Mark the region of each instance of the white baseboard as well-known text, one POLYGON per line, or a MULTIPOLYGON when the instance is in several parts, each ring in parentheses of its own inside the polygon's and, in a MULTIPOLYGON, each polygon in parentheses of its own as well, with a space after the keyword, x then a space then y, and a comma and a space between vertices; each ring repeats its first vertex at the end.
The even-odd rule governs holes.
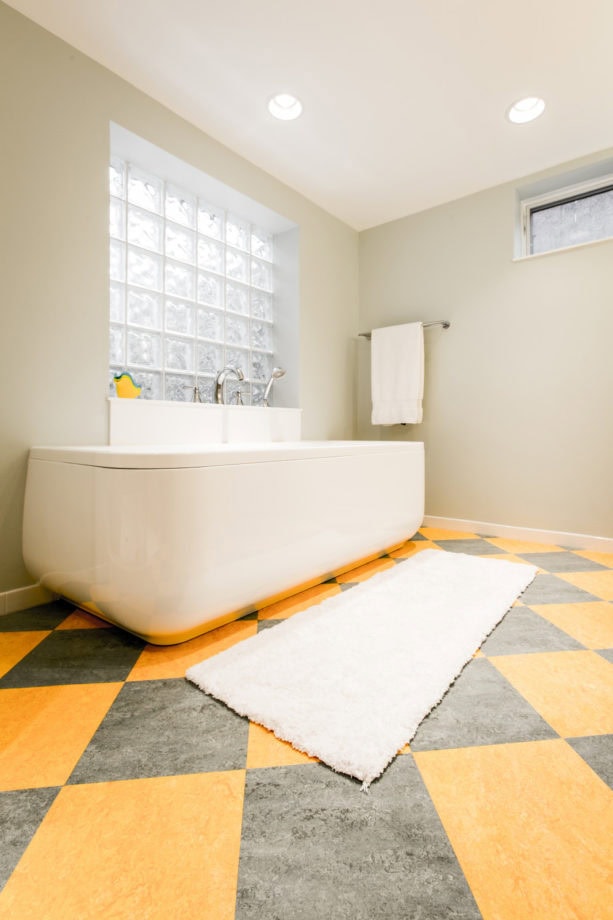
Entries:
POLYGON ((609 553, 613 553, 613 538, 582 534, 535 529, 487 522, 447 518, 427 515, 423 518, 425 526, 456 531, 462 531, 490 536, 563 546, 573 549, 581 549, 609 553))
POLYGON ((28 586, 11 590, 4 592, 0 592, 0 615, 6 615, 35 606, 45 604, 57 598, 57 595, 44 588, 39 584, 28 586))

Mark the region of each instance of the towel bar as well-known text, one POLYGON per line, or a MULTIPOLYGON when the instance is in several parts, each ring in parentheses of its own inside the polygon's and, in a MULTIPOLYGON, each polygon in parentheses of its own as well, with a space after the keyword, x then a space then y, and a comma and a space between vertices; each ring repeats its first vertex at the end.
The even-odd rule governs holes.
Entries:
MULTIPOLYGON (((451 323, 448 321, 433 321, 424 323, 423 322, 423 327, 426 328, 434 326, 442 326, 442 328, 447 329, 450 327, 451 323)), ((362 332, 358 335, 367 339, 371 339, 371 332, 362 332)))

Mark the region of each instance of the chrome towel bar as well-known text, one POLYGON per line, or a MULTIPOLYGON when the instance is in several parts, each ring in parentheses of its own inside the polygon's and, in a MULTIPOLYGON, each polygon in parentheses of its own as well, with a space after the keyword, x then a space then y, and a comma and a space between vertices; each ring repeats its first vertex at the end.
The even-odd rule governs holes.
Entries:
MULTIPOLYGON (((434 321, 430 322, 423 323, 423 328, 426 328, 436 326, 442 326, 443 329, 448 329, 451 324, 449 321, 434 321)), ((371 332, 362 332, 358 335, 370 340, 371 338, 371 332)))

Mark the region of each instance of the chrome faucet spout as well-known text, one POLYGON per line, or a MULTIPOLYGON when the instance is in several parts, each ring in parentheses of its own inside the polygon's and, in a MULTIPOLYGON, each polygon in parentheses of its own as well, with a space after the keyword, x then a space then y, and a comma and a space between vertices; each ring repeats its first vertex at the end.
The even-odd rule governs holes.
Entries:
POLYGON ((238 381, 244 381, 244 374, 240 368, 235 368, 230 365, 226 365, 217 375, 215 385, 215 396, 217 404, 225 404, 224 384, 227 377, 230 376, 235 376, 238 381))

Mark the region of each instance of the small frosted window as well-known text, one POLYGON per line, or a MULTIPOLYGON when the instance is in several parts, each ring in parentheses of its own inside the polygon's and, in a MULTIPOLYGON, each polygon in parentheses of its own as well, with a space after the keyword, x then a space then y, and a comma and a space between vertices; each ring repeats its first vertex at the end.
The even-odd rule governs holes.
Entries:
POLYGON ((530 230, 530 254, 536 254, 599 240, 613 236, 613 187, 606 187, 574 198, 543 205, 531 209, 529 218, 530 230))

